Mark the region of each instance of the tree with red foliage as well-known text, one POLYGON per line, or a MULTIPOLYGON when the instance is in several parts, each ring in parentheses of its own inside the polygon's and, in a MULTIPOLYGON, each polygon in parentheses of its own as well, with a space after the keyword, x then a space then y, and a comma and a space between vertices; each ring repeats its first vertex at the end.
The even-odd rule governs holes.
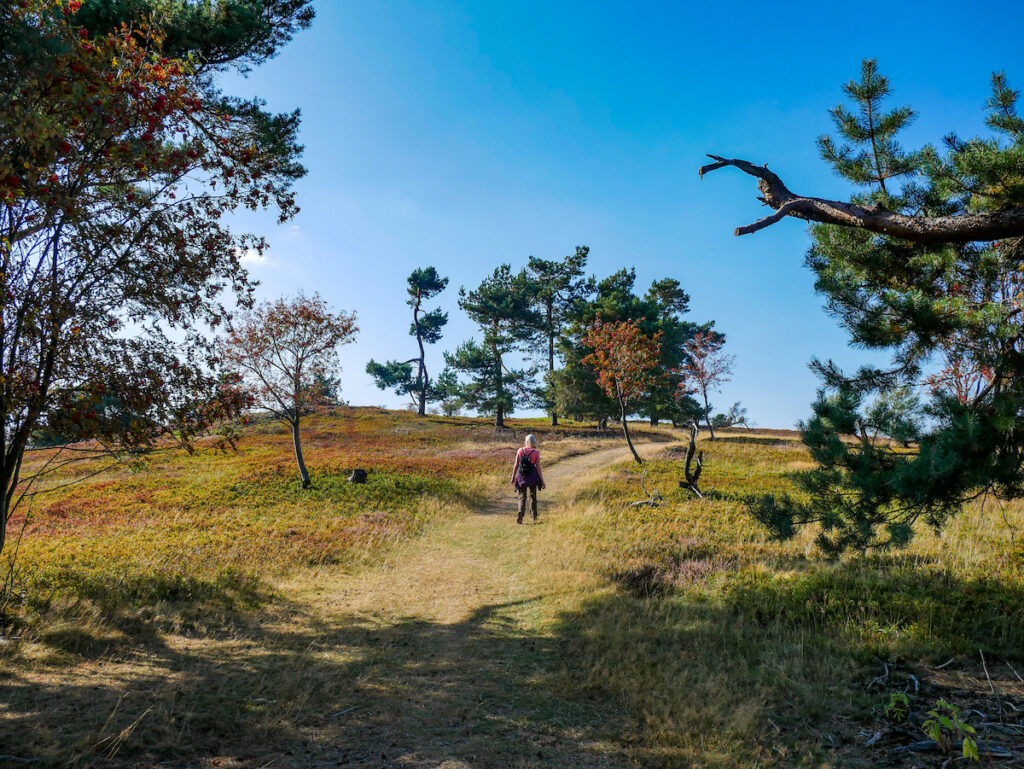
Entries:
POLYGON ((169 45, 164 29, 141 18, 122 24, 112 17, 90 30, 78 14, 125 11, 128 5, 52 0, 0 3, 0 335, 0 547, 12 512, 23 497, 46 489, 45 474, 96 449, 116 459, 148 450, 170 439, 186 444, 243 403, 240 392, 217 371, 217 358, 207 331, 231 317, 220 299, 225 292, 245 306, 253 288, 239 259, 244 252, 265 247, 262 238, 231 232, 224 219, 237 209, 275 208, 283 221, 296 212, 291 185, 300 175, 297 114, 275 115, 264 112, 261 104, 227 97, 215 87, 213 75, 220 67, 257 65, 312 18, 304 0, 253 0, 247 7, 276 5, 285 15, 264 18, 248 31, 234 29, 234 46, 217 64, 205 55, 203 38, 222 38, 203 15, 217 13, 213 6, 175 1, 161 4, 167 18, 195 26, 190 46, 169 45), (24 463, 42 432, 61 445, 45 463, 24 463), (87 447, 66 444, 94 439, 87 447))
POLYGON ((966 405, 982 395, 995 378, 995 374, 992 368, 980 364, 961 347, 955 347, 945 352, 945 366, 939 371, 925 378, 923 382, 934 394, 942 394, 955 398, 958 403, 966 405))
POLYGON ((589 328, 583 339, 584 345, 593 351, 581 360, 593 368, 597 376, 597 381, 609 397, 614 398, 619 405, 621 422, 627 443, 637 463, 642 465, 643 461, 633 446, 629 432, 627 417, 629 404, 643 397, 660 381, 660 332, 651 337, 644 335, 637 321, 604 322, 598 321, 589 328))
POLYGON ((294 450, 303 488, 311 487, 311 480, 304 461, 300 433, 301 417, 324 402, 323 384, 338 370, 338 348, 353 341, 358 330, 355 313, 332 313, 324 300, 316 294, 309 298, 300 294, 296 299, 280 299, 258 305, 232 325, 222 347, 224 358, 229 367, 236 372, 257 406, 289 426, 292 433, 294 450))
POLYGON ((704 413, 711 440, 715 439, 713 421, 710 414, 709 392, 718 390, 721 384, 730 381, 733 370, 735 356, 726 354, 722 351, 725 341, 725 335, 712 331, 703 331, 698 333, 684 344, 687 360, 680 369, 683 379, 680 389, 684 394, 701 393, 704 413))

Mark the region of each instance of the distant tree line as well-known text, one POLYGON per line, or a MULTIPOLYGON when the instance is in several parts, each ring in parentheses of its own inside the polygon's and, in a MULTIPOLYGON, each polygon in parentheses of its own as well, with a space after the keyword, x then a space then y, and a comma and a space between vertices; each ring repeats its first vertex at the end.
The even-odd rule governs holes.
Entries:
POLYGON ((710 429, 744 421, 741 405, 713 417, 709 394, 729 379, 733 358, 720 353, 726 337, 714 329, 714 321, 698 323, 686 319, 691 299, 678 280, 668 277, 654 281, 643 295, 637 290, 635 268, 624 268, 600 280, 586 272, 590 248, 579 245, 573 253, 558 261, 529 257, 527 266, 515 272, 510 264, 501 264, 476 287, 459 289, 458 305, 479 327, 479 335, 444 353, 445 367, 434 381, 428 377, 423 345, 438 342, 449 315, 438 308, 425 313, 421 303, 441 293, 449 282, 432 267, 415 270, 408 278, 409 305, 414 309, 410 335, 416 337, 420 355, 404 361, 369 362, 367 369, 379 388, 410 396, 421 416, 433 404, 449 415, 465 407, 492 418, 496 427, 504 427, 506 418, 519 409, 544 408, 555 426, 560 416, 597 422, 603 429, 609 420, 641 415, 655 425, 668 420, 674 425, 704 421, 710 429), (642 336, 658 340, 658 363, 649 387, 627 399, 629 410, 598 381, 587 336, 596 325, 630 322, 642 336), (691 396, 700 393, 700 403, 691 396))

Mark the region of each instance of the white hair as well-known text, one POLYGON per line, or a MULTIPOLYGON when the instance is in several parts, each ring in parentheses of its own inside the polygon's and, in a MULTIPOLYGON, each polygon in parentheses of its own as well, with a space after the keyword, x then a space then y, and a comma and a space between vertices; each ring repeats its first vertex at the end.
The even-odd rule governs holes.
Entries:
POLYGON ((538 448, 537 447, 537 442, 534 436, 531 434, 525 437, 524 441, 524 445, 527 445, 534 449, 538 448))

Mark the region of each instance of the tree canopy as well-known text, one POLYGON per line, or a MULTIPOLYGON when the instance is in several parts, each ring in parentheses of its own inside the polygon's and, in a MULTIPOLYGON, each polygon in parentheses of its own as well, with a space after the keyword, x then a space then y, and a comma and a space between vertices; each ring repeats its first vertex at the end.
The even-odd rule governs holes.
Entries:
POLYGON ((303 488, 311 487, 311 480, 304 461, 300 430, 302 417, 327 401, 326 386, 330 386, 339 369, 338 348, 353 341, 358 330, 355 313, 333 312, 319 294, 308 297, 301 294, 294 298, 261 303, 232 323, 220 349, 227 364, 238 376, 241 384, 251 396, 254 405, 289 426, 292 432, 294 452, 303 488))
MULTIPOLYGON (((273 209, 285 221, 296 212, 292 184, 302 176, 297 113, 278 115, 265 112, 259 102, 234 99, 217 90, 207 58, 198 51, 170 50, 166 14, 148 14, 122 26, 127 3, 27 1, 0 5, 0 285, 5 297, 0 318, 0 346, 4 375, 0 384, 2 436, 0 524, 5 523, 17 501, 38 478, 21 477, 22 460, 37 430, 80 439, 99 438, 97 446, 116 455, 149 449, 163 438, 187 442, 223 413, 215 404, 236 404, 230 385, 217 371, 217 356, 208 332, 231 317, 221 298, 226 293, 245 306, 253 289, 240 260, 244 253, 266 247, 261 237, 233 231, 226 220, 237 209, 273 209), (91 29, 83 24, 106 8, 110 22, 91 29)), ((220 63, 258 63, 312 18, 307 3, 292 3, 284 16, 267 15, 220 58, 220 63)), ((136 7, 213 13, 211 4, 155 2, 136 7)), ((254 1, 243 4, 254 12, 288 4, 254 1)))
POLYGON ((438 308, 428 311, 423 310, 422 303, 441 293, 448 285, 448 278, 440 276, 435 267, 416 268, 407 279, 408 304, 413 310, 413 320, 409 332, 417 341, 420 356, 404 361, 390 360, 381 365, 371 358, 365 368, 380 389, 392 389, 398 394, 414 397, 419 417, 425 415, 428 402, 445 398, 445 391, 432 387, 426 364, 425 344, 436 344, 442 337, 442 330, 448 321, 448 313, 438 308), (412 368, 413 363, 417 364, 415 377, 412 368))
POLYGON ((789 215, 811 220, 811 245, 806 258, 829 310, 847 331, 853 345, 890 352, 893 363, 885 368, 865 367, 850 376, 829 361, 812 363, 823 383, 812 417, 804 426, 804 439, 818 467, 799 476, 808 499, 762 497, 752 502, 755 513, 780 537, 790 537, 801 524, 819 525, 819 544, 828 553, 907 544, 918 521, 939 529, 969 500, 986 493, 1015 498, 1024 491, 1024 331, 1021 302, 1024 237, 1024 208, 1024 123, 1017 111, 1018 96, 1001 73, 993 76, 986 122, 991 134, 965 140, 950 134, 941 149, 930 145, 911 152, 899 145, 899 134, 915 116, 909 107, 888 108, 889 85, 873 61, 864 61, 860 78, 843 88, 852 105, 831 111, 839 137, 819 140, 822 157, 838 175, 859 188, 848 204, 787 197, 774 173, 728 160, 712 166, 735 165, 758 177, 767 203, 778 210, 752 230, 789 215))
POLYGON ((583 338, 583 345, 592 351, 582 359, 583 363, 591 367, 602 390, 618 404, 620 420, 626 441, 637 464, 644 464, 633 445, 629 432, 627 418, 630 403, 646 396, 659 382, 661 331, 647 337, 641 329, 638 321, 618 321, 606 323, 598 320, 587 331, 583 338))
POLYGON ((502 264, 474 290, 460 289, 459 306, 479 325, 483 338, 479 345, 472 340, 460 346, 454 355, 446 355, 446 363, 455 371, 470 374, 471 380, 459 393, 463 404, 495 417, 495 426, 503 428, 505 416, 513 411, 517 404, 532 404, 538 401, 538 390, 535 382, 536 370, 532 368, 512 368, 507 363, 508 354, 520 350, 533 338, 541 319, 535 309, 536 284, 524 270, 514 274, 509 264, 502 264))

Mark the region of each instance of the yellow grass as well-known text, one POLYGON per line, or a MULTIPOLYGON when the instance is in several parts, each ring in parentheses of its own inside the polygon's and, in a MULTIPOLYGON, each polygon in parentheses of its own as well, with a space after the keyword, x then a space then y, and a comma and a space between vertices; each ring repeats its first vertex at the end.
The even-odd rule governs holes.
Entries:
MULTIPOLYGON (((457 497, 441 486, 417 498, 417 527, 364 548, 373 558, 274 561, 255 579, 248 601, 197 600, 191 613, 180 595, 147 609, 134 604, 117 617, 83 597, 78 610, 41 611, 0 658, 0 745, 8 752, 53 763, 103 766, 342 767, 728 767, 872 765, 876 759, 858 733, 877 723, 886 693, 865 687, 881 671, 879 660, 904 656, 919 670, 955 655, 963 691, 980 684, 973 661, 977 648, 985 649, 994 685, 1002 695, 1021 694, 1008 666, 1021 656, 1020 505, 970 510, 942 537, 924 534, 905 555, 828 564, 809 550, 810 535, 786 546, 770 542, 746 514, 741 497, 748 492, 791 489, 788 474, 808 460, 793 435, 732 433, 707 445, 706 500, 697 500, 676 486, 680 455, 648 442, 641 451, 656 458, 650 475, 667 499, 660 508, 630 507, 640 497, 637 474, 620 439, 542 437, 547 482, 538 525, 516 526, 504 461, 516 441, 466 438, 469 420, 435 427, 425 438, 414 423, 384 413, 364 421, 369 435, 402 429, 395 441, 419 434, 420 447, 395 460, 396 477, 413 475, 441 450, 457 457, 488 455, 470 474, 451 478, 457 497)), ((276 509, 296 522, 322 517, 322 511, 281 501, 276 509)), ((388 489, 395 516, 407 518, 400 485, 388 489)))

